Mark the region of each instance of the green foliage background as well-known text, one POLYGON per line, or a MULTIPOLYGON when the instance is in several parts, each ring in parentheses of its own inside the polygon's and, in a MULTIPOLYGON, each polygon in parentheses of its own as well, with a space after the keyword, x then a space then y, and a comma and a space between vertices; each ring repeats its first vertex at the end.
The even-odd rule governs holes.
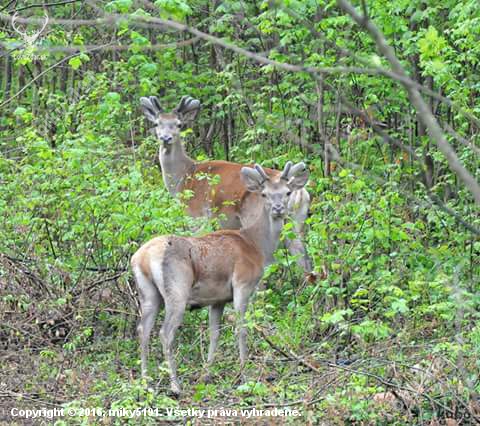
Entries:
MULTIPOLYGON (((52 26, 30 52, 7 21, 0 30, 3 99, 0 120, 0 305, 3 309, 0 340, 5 343, 6 362, 0 368, 5 375, 17 374, 7 382, 9 389, 71 406, 115 407, 211 405, 257 406, 295 402, 302 407, 305 422, 417 424, 447 417, 462 419, 474 412, 480 386, 478 379, 480 350, 479 305, 480 240, 453 217, 432 204, 420 176, 432 171, 429 190, 466 222, 480 229, 479 210, 420 125, 404 91, 393 81, 379 75, 337 73, 325 76, 321 88, 307 72, 286 72, 182 33, 138 26, 130 16, 156 16, 178 20, 250 51, 260 52, 276 61, 315 67, 348 66, 386 66, 369 37, 361 32, 330 1, 227 1, 223 2, 159 0, 156 9, 132 0, 97 2, 103 12, 123 15, 114 26, 52 26), (164 188, 156 158, 158 147, 138 109, 139 96, 159 94, 167 108, 173 108, 184 93, 202 100, 202 111, 196 123, 184 136, 188 152, 198 160, 211 158, 281 167, 288 160, 307 160, 312 176, 308 188, 313 200, 306 239, 319 279, 314 283, 306 282, 282 249, 265 276, 266 289, 258 292, 249 312, 251 362, 247 370, 248 382, 240 387, 236 384, 237 358, 232 322, 226 321, 213 385, 199 381, 207 336, 206 311, 190 313, 179 337, 178 363, 187 393, 182 401, 172 401, 166 394, 166 368, 152 369, 161 381, 153 390, 139 379, 135 335, 136 308, 133 280, 127 270, 129 257, 141 243, 160 233, 191 234, 197 223, 185 215, 181 201, 172 199, 164 188), (340 95, 423 159, 419 162, 384 141, 344 105, 340 95), (413 390, 397 397, 404 402, 386 406, 377 400, 392 389, 388 382, 413 390), (345 162, 326 166, 321 156, 326 142, 333 143, 345 162), (97 48, 110 43, 126 46, 122 51, 97 48), (279 348, 298 361, 285 363, 279 348), (22 362, 11 354, 12 347, 22 352, 22 362)), ((423 0, 387 2, 367 1, 369 14, 393 46, 407 71, 419 82, 451 100, 457 108, 428 99, 438 120, 478 147, 478 129, 458 108, 479 116, 480 11, 475 0, 445 1, 423 0)), ((100 12, 83 3, 47 8, 50 18, 93 19, 100 12)), ((479 179, 479 157, 472 149, 449 138, 462 162, 479 179)), ((202 233, 215 228, 215 223, 202 223, 202 233)), ((43 11, 32 9, 24 12, 41 18, 43 11)), ((151 352, 161 356, 156 338, 151 352)))

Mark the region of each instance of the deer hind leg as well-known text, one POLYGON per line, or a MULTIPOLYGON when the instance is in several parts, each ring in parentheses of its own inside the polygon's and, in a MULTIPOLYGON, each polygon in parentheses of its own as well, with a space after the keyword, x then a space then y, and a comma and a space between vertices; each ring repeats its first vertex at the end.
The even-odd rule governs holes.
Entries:
POLYGON ((156 283, 164 299, 165 305, 165 318, 160 331, 160 337, 163 345, 164 355, 168 363, 170 376, 170 385, 172 393, 179 395, 181 390, 177 376, 176 365, 174 354, 174 346, 175 334, 182 322, 193 281, 193 273, 183 262, 170 259, 169 261, 156 265, 152 268, 156 283))
POLYGON ((170 378, 170 385, 172 393, 178 395, 181 393, 181 389, 178 380, 176 368, 176 364, 174 354, 174 341, 176 332, 178 328, 182 323, 186 305, 186 303, 179 302, 170 304, 167 301, 166 306, 166 312, 165 319, 160 332, 160 336, 163 344, 164 354, 169 366, 170 378))
POLYGON ((155 284, 138 268, 134 268, 134 274, 137 286, 140 302, 141 316, 137 327, 137 331, 139 336, 141 355, 141 371, 144 378, 147 374, 147 362, 149 347, 149 342, 152 329, 154 325, 157 314, 162 303, 162 298, 155 284))
POLYGON ((296 191, 292 194, 288 204, 288 208, 290 215, 294 221, 294 229, 296 236, 296 238, 289 240, 288 238, 285 242, 287 248, 292 256, 299 255, 297 262, 300 267, 306 272, 308 273, 312 272, 312 262, 309 256, 303 241, 304 233, 304 225, 307 218, 310 205, 310 197, 308 193, 304 188, 296 191))

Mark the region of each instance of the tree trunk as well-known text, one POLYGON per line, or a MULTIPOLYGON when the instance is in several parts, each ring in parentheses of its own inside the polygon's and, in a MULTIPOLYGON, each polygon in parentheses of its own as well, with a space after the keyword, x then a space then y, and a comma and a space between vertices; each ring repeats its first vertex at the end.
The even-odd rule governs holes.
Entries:
POLYGON ((5 59, 5 64, 4 73, 5 77, 4 90, 4 100, 8 99, 9 98, 11 94, 12 76, 12 57, 8 54, 5 59))

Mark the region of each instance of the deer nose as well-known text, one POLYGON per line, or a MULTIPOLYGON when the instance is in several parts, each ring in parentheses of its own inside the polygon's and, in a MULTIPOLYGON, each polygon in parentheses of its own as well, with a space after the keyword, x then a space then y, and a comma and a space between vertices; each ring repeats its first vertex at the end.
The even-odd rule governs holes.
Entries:
POLYGON ((277 215, 283 215, 285 213, 285 209, 283 205, 281 204, 274 204, 272 207, 272 212, 277 215))
POLYGON ((173 137, 174 136, 170 135, 164 134, 165 135, 161 135, 160 138, 164 143, 170 143, 172 141, 173 137))

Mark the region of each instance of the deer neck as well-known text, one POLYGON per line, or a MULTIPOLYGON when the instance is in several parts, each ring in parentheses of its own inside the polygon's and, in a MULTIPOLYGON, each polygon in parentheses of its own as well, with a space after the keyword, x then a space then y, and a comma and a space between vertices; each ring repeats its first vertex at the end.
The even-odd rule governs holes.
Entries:
POLYGON ((165 185, 171 195, 175 195, 179 192, 184 181, 185 176, 191 171, 195 162, 186 153, 181 142, 178 140, 169 145, 160 144, 159 158, 162 170, 162 174, 165 185))
POLYGON ((248 227, 241 230, 241 233, 249 240, 260 250, 264 257, 264 266, 267 266, 274 262, 273 254, 278 247, 281 233, 284 223, 284 218, 273 218, 268 211, 264 208, 263 212, 253 224, 248 227))

